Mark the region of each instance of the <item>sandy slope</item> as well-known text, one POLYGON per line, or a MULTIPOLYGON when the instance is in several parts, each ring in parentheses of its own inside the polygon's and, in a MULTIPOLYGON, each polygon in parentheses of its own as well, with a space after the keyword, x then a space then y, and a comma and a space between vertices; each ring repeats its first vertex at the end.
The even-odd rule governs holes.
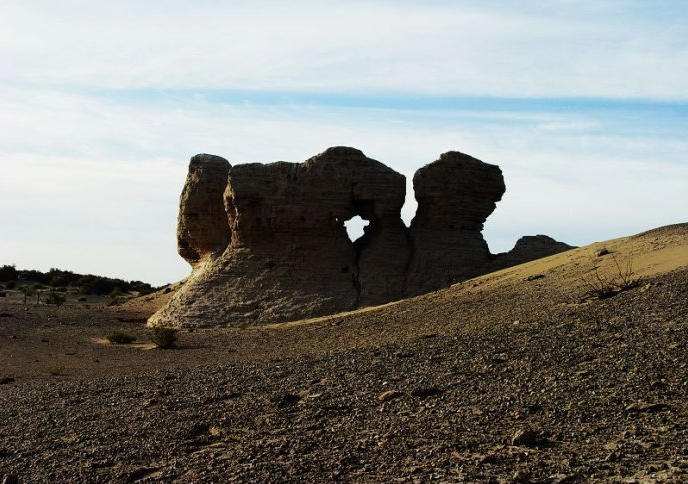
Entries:
POLYGON ((211 482, 233 478, 241 482, 335 480, 381 482, 469 481, 574 482, 626 479, 688 481, 688 223, 581 248, 485 276, 425 296, 345 314, 243 330, 208 330, 182 334, 182 350, 166 351, 104 345, 98 341, 109 329, 124 327, 146 340, 142 322, 152 308, 29 307, 0 302, 0 342, 1 375, 15 380, 0 386, 0 419, 0 472, 12 472, 30 481, 178 480, 211 482), (603 279, 617 272, 615 260, 624 268, 629 260, 639 286, 604 300, 585 299, 586 284, 596 269, 603 279), (511 441, 518 430, 532 430, 531 439, 511 441), (595 256, 604 247, 611 254, 595 256), (56 366, 60 376, 47 375, 56 366))

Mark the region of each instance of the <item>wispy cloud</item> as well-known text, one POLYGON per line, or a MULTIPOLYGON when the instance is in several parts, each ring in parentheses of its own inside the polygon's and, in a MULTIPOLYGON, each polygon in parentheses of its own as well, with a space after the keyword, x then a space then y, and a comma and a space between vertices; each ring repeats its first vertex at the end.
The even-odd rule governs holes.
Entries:
POLYGON ((50 2, 31 0, 5 3, 0 14, 0 31, 4 32, 0 56, 5 67, 3 78, 17 82, 35 81, 62 84, 97 85, 121 88, 144 87, 191 87, 340 92, 363 91, 528 97, 565 96, 634 97, 688 99, 688 50, 686 14, 678 2, 550 2, 544 7, 541 2, 422 2, 318 2, 312 1, 200 2, 96 2, 80 1, 50 2))

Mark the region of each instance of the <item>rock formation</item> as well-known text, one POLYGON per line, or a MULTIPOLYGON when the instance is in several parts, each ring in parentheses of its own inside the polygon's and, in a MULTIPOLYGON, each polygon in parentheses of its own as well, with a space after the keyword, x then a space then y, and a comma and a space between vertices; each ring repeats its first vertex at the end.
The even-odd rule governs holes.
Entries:
POLYGON ((441 288, 483 274, 498 266, 507 266, 565 250, 569 247, 542 236, 521 239, 512 253, 491 255, 481 233, 484 223, 505 191, 501 170, 462 153, 450 152, 417 171, 413 180, 419 210, 408 229, 399 216, 405 197, 405 177, 354 148, 334 147, 302 163, 241 164, 232 167, 224 158, 208 155, 193 156, 181 198, 178 225, 178 253, 192 265, 193 272, 171 301, 151 318, 148 324, 189 327, 261 324, 322 315, 395 300, 441 288), (357 215, 369 221, 362 237, 352 243, 343 223, 357 215))
POLYGON ((416 214, 411 223, 410 232, 413 243, 413 255, 408 273, 407 294, 412 295, 424 293, 485 273, 485 266, 490 257, 489 249, 482 235, 483 224, 505 192, 505 187, 501 171, 497 166, 484 163, 470 156, 457 152, 449 152, 441 155, 438 160, 419 169, 412 180, 418 207, 416 214))
POLYGON ((177 242, 179 254, 193 266, 207 258, 220 255, 226 248, 231 238, 223 201, 223 194, 225 190, 230 166, 227 160, 213 155, 200 154, 193 157, 190 162, 188 176, 180 200, 180 210, 178 219, 177 242))
POLYGON ((560 242, 548 236, 542 234, 534 236, 525 236, 518 239, 513 249, 508 252, 495 255, 489 267, 491 272, 499 270, 565 251, 575 248, 565 243, 560 242))

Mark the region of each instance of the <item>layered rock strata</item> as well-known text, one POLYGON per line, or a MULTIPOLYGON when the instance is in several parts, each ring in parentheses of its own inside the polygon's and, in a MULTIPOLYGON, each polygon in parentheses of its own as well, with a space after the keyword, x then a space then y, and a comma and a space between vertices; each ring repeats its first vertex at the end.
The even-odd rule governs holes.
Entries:
POLYGON ((171 301, 151 318, 148 324, 180 327, 239 326, 270 323, 322 315, 387 302, 434 290, 488 272, 492 267, 527 260, 530 246, 538 257, 561 251, 562 246, 539 239, 537 244, 517 244, 513 254, 491 255, 481 233, 484 223, 506 190, 500 169, 458 152, 449 152, 417 171, 413 181, 419 209, 408 229, 399 216, 405 197, 405 177, 354 148, 334 147, 302 163, 241 164, 232 167, 224 158, 199 154, 191 159, 187 180, 180 201, 178 225, 178 253, 192 265, 192 273, 171 301), (369 221, 362 237, 352 243, 343 223, 357 215, 369 221))

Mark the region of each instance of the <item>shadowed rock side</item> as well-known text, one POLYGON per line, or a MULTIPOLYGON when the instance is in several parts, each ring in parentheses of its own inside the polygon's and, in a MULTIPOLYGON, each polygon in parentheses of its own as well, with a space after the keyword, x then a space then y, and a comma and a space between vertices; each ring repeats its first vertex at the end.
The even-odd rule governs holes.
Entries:
MULTIPOLYGON (((197 327, 260 324, 311 317, 392 301, 437 289, 488 272, 495 262, 481 234, 483 223, 505 191, 500 169, 458 152, 443 153, 440 159, 420 169, 413 178, 419 209, 409 230, 399 216, 405 197, 405 176, 351 148, 336 146, 302 163, 243 164, 232 167, 222 158, 202 154, 192 158, 187 181, 181 197, 178 231, 178 252, 194 267, 191 275, 172 300, 149 320, 150 325, 197 327), (343 223, 357 215, 369 221, 362 238, 350 241, 343 223)), ((527 259, 527 244, 510 259, 508 254, 497 256, 501 263, 527 259)), ((536 256, 554 254, 558 246, 547 252, 546 244, 536 246, 536 256)))
POLYGON ((512 250, 505 253, 497 254, 490 265, 490 272, 492 272, 562 252, 576 248, 565 243, 557 241, 549 236, 543 235, 537 235, 535 236, 524 236, 519 239, 512 250))
POLYGON ((505 192, 505 186, 501 170, 497 166, 484 163, 468 155, 457 152, 449 152, 441 155, 440 159, 419 169, 412 180, 418 207, 417 212, 411 223, 411 239, 413 243, 413 257, 408 272, 407 295, 415 295, 438 289, 485 273, 486 263, 490 258, 489 249, 482 235, 483 224, 505 192))

